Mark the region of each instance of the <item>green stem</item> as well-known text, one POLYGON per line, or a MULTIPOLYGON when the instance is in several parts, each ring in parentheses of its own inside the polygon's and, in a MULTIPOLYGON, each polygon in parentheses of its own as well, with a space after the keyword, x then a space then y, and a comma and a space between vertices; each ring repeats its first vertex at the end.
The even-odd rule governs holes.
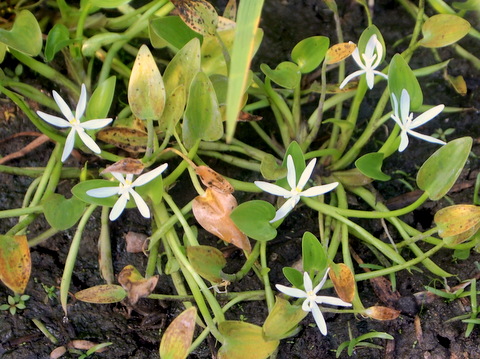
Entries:
POLYGON ((113 268, 112 259, 111 243, 109 225, 109 208, 103 205, 101 216, 101 227, 99 239, 98 243, 99 261, 99 268, 102 276, 105 281, 109 284, 113 284, 115 280, 114 272, 113 268))
POLYGON ((271 311, 275 303, 274 295, 271 287, 268 272, 269 274, 269 269, 267 265, 266 247, 267 243, 266 241, 260 241, 260 257, 262 269, 261 273, 264 284, 265 289, 266 301, 269 312, 271 311))
POLYGON ((5 210, 0 211, 0 219, 13 217, 17 217, 29 214, 41 213, 43 211, 43 207, 42 205, 39 205, 35 206, 23 208, 20 208, 5 210))
POLYGON ((33 247, 52 237, 54 235, 58 233, 60 231, 54 228, 50 228, 37 236, 33 238, 28 241, 29 247, 33 247))
POLYGON ((81 218, 72 241, 70 247, 66 260, 60 286, 60 301, 66 317, 68 316, 67 309, 67 303, 71 281, 74 267, 76 260, 82 237, 83 231, 89 219, 93 213, 97 206, 95 205, 90 205, 86 210, 81 218))

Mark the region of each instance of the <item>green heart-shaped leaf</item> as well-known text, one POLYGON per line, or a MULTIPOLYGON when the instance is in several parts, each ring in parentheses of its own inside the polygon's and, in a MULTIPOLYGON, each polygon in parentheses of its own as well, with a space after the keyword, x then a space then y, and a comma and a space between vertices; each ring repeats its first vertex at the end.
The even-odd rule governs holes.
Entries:
POLYGON ((265 75, 269 77, 272 81, 281 86, 287 89, 292 89, 296 88, 300 85, 301 75, 299 67, 294 63, 286 61, 279 64, 274 70, 270 68, 267 64, 261 64, 260 68, 265 75))
POLYGON ((68 199, 61 195, 54 193, 47 197, 43 202, 44 215, 48 223, 54 228, 58 230, 65 230, 74 226, 83 214, 85 207, 85 202, 75 197, 68 199))
POLYGON ((302 239, 302 255, 303 269, 307 272, 316 271, 320 272, 325 270, 327 266, 327 254, 325 249, 318 239, 310 232, 305 232, 302 239))
POLYGON ((302 288, 303 286, 303 273, 296 269, 291 267, 285 267, 281 270, 286 278, 294 287, 298 288, 302 288))
POLYGON ((384 154, 376 152, 374 153, 370 153, 363 156, 356 160, 355 165, 363 174, 373 179, 384 181, 388 181, 391 177, 387 175, 382 172, 381 168, 383 164, 384 154))
POLYGON ((267 155, 263 157, 260 168, 261 173, 263 177, 269 180, 276 180, 280 178, 286 177, 287 173, 287 169, 284 167, 278 165, 275 157, 271 154, 267 154, 267 155))
POLYGON ((426 20, 422 27, 423 38, 418 42, 422 46, 432 48, 437 48, 446 46, 455 43, 466 35, 470 30, 471 26, 469 22, 459 16, 451 14, 439 14, 433 16, 426 20))
POLYGON ((213 283, 221 283, 223 280, 220 275, 222 270, 226 264, 226 260, 221 251, 213 247, 200 245, 202 246, 187 246, 187 256, 192 266, 199 275, 213 283))
POLYGON ((430 199, 437 200, 443 197, 450 189, 454 184, 461 172, 469 155, 473 141, 471 137, 463 137, 450 142, 440 148, 426 160, 419 170, 417 176, 417 184, 419 188, 427 192, 430 199))
POLYGON ((45 54, 45 58, 48 62, 52 61, 56 53, 65 47, 69 45, 76 40, 70 39, 70 34, 68 29, 65 25, 61 24, 56 24, 49 32, 47 38, 44 52, 45 54))
MULTIPOLYGON (((403 89, 407 91, 410 97, 410 110, 413 111, 419 108, 423 102, 423 96, 421 88, 415 75, 405 60, 400 54, 395 54, 390 63, 388 74, 388 84, 390 93, 395 95, 398 103, 400 103, 401 94, 403 89)), ((392 99, 392 109, 394 104, 392 99)))
POLYGON ((31 56, 36 56, 40 53, 43 44, 42 37, 42 32, 38 23, 34 15, 29 10, 22 10, 16 17, 13 27, 10 31, 0 28, 0 41, 9 47, 31 56))
POLYGON ((321 63, 325 57, 327 51, 329 47, 330 42, 328 37, 322 36, 313 36, 302 40, 294 47, 291 53, 292 60, 297 64, 299 69, 301 73, 305 74, 310 72, 316 69, 321 63))
POLYGON ((259 200, 255 200, 242 203, 231 212, 230 217, 239 229, 249 237, 261 241, 267 241, 276 237, 277 233, 276 229, 271 224, 269 221, 273 219, 275 215, 275 208, 268 202, 259 200))

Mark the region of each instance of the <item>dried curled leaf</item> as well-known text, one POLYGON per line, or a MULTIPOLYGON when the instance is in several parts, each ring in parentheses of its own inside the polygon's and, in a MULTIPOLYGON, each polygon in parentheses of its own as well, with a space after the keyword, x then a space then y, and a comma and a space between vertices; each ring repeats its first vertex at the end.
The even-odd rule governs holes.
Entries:
POLYGON ((367 316, 373 319, 380 320, 392 320, 397 319, 401 312, 392 308, 381 306, 373 306, 368 308, 367 308, 364 313, 367 316))
POLYGON ((125 158, 105 168, 101 173, 101 174, 114 172, 118 173, 127 174, 133 174, 138 175, 142 173, 144 169, 143 162, 137 159, 129 158, 125 158))
POLYGON ((118 276, 118 281, 127 292, 129 301, 132 305, 136 303, 141 298, 147 297, 154 289, 158 281, 158 275, 151 277, 147 279, 142 276, 135 267, 131 265, 128 265, 122 269, 118 276))
POLYGON ((130 231, 125 235, 126 247, 126 251, 129 253, 140 253, 144 252, 147 248, 146 242, 148 238, 148 236, 142 233, 139 233, 130 231))
POLYGON ((205 186, 221 193, 230 194, 234 192, 234 188, 232 186, 225 178, 215 171, 209 167, 205 166, 197 166, 195 169, 196 174, 199 176, 202 182, 205 186))
POLYGON ((238 247, 248 252, 251 252, 251 245, 246 235, 239 230, 230 217, 232 210, 237 206, 237 202, 234 196, 229 193, 224 193, 208 188, 203 196, 197 196, 193 201, 192 209, 194 215, 198 222, 203 228, 221 239, 238 247))

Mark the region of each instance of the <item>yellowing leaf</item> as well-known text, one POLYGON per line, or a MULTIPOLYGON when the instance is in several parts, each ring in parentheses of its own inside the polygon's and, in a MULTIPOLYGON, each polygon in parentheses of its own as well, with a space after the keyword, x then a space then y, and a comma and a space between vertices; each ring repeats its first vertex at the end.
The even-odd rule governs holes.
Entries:
POLYGON ((208 2, 204 0, 172 0, 172 1, 178 11, 179 15, 186 24, 193 30, 205 36, 214 36, 217 27, 218 19, 218 15, 216 12, 214 7, 208 2))
POLYGON ((350 303, 353 301, 355 292, 355 281, 353 273, 347 265, 343 263, 338 264, 332 264, 330 267, 329 276, 333 283, 336 292, 340 299, 346 302, 350 303))
POLYGON ((459 16, 450 14, 439 14, 433 16, 426 20, 422 27, 423 38, 418 42, 422 46, 432 48, 437 48, 446 46, 455 43, 466 35, 470 30, 471 26, 469 22, 459 16))
POLYGON ((465 96, 467 93, 467 86, 463 76, 460 75, 455 77, 447 74, 447 79, 454 88, 456 92, 462 96, 465 96))
POLYGON ((302 309, 301 305, 292 305, 287 300, 277 296, 275 304, 268 316, 263 325, 263 331, 265 339, 272 340, 282 339, 289 336, 290 333, 308 313, 302 309))
POLYGON ((88 288, 75 293, 75 297, 76 299, 84 302, 101 304, 114 303, 122 301, 126 297, 127 293, 121 286, 117 285, 109 284, 104 285, 100 285, 88 288))
POLYGON ((158 281, 158 275, 145 279, 138 271, 133 265, 128 265, 122 269, 118 276, 118 281, 127 292, 129 301, 132 305, 136 303, 140 298, 147 297, 154 289, 158 281))
POLYGON ((397 319, 401 312, 392 308, 381 306, 373 306, 368 308, 367 308, 364 313, 367 316, 373 319, 380 320, 392 320, 397 319))
POLYGON ((439 228, 439 236, 443 238, 447 238, 456 236, 456 238, 452 238, 453 243, 460 243, 466 240, 475 234, 480 227, 480 207, 472 205, 456 205, 447 207, 440 210, 435 214, 434 219, 435 222, 439 228))
POLYGON ((205 166, 197 166, 195 169, 196 174, 199 176, 203 184, 207 187, 222 193, 233 193, 234 189, 230 183, 222 176, 218 173, 209 167, 205 166))
POLYGON ((133 153, 145 152, 146 150, 147 139, 148 137, 147 133, 139 130, 123 127, 111 127, 100 130, 96 135, 97 139, 109 144, 113 145, 119 148, 123 149, 128 152, 133 153))
POLYGON ((187 358, 192 341, 195 327, 196 310, 195 306, 190 308, 181 313, 178 317, 173 320, 166 330, 162 338, 160 345, 159 351, 161 359, 182 359, 187 358))
POLYGON ((31 269, 31 261, 30 252, 26 236, 12 236, 0 235, 0 280, 9 288, 14 292, 20 294, 24 292, 29 280, 31 269))
POLYGON ((331 47, 328 49, 326 54, 325 59, 326 64, 333 64, 341 61, 348 57, 352 54, 356 47, 355 43, 350 42, 348 43, 344 43, 336 44, 331 47))
POLYGON ((139 50, 131 73, 128 88, 128 101, 133 114, 138 118, 143 119, 159 119, 163 112, 165 105, 165 96, 166 98, 164 83, 162 77, 154 59, 150 51, 146 45, 142 45, 139 50))
POLYGON ((218 284, 223 282, 223 278, 221 276, 221 272, 226 264, 226 260, 221 251, 216 248, 209 246, 200 245, 198 246, 188 246, 186 250, 188 259, 192 266, 199 275, 213 283, 218 284))
POLYGON ((193 200, 192 211, 199 224, 206 230, 223 240, 236 246, 248 252, 251 252, 251 245, 246 235, 239 230, 230 217, 232 210, 237 206, 237 202, 234 196, 228 193, 222 193, 208 188, 203 196, 198 196, 193 200))

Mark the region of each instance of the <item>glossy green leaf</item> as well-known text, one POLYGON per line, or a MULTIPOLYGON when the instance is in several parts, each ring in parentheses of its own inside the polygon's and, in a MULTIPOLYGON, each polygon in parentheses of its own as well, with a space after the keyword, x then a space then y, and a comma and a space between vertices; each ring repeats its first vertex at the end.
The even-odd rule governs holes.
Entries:
POLYGON ((267 241, 276 237, 277 233, 276 229, 271 224, 269 221, 273 219, 276 212, 274 207, 269 202, 258 200, 254 200, 252 201, 244 202, 234 209, 230 215, 230 217, 239 229, 249 237, 261 241, 267 241))
POLYGON ((417 176, 417 184, 419 188, 427 192, 430 199, 437 200, 443 197, 449 191, 456 181, 462 170, 465 164, 471 149, 473 141, 471 137, 464 137, 452 141, 441 147, 425 161, 419 170, 417 176))
POLYGON ((85 40, 82 45, 82 52, 84 56, 89 57, 94 56, 96 51, 98 50, 103 46, 110 45, 114 42, 124 40, 129 38, 124 35, 116 33, 108 32, 96 34, 85 40))
POLYGON ((300 86, 301 74, 298 66, 294 63, 286 61, 281 63, 273 70, 266 64, 261 64, 260 68, 264 74, 274 82, 279 85, 287 89, 292 89, 296 88, 300 86))
POLYGON ((384 181, 388 181, 391 177, 383 173, 381 168, 383 164, 384 154, 382 153, 375 152, 373 153, 369 153, 363 156, 356 160, 355 165, 364 175, 377 180, 384 181))
POLYGON ((172 2, 178 10, 179 15, 188 27, 189 27, 196 32, 206 36, 214 36, 216 31, 218 20, 218 15, 213 5, 205 0, 197 0, 193 1, 185 0, 172 0, 172 2))
POLYGON ((38 23, 34 15, 29 10, 22 10, 17 15, 11 30, 6 30, 0 27, 0 42, 3 43, 9 47, 30 56, 37 56, 41 51, 43 43, 42 36, 42 32, 38 23))
POLYGON ((70 34, 68 29, 65 25, 61 24, 56 24, 49 32, 47 38, 44 52, 46 61, 49 62, 53 60, 55 54, 67 46, 73 43, 76 40, 70 39, 70 34))
POLYGON ((187 256, 192 266, 199 275, 213 283, 221 283, 223 280, 220 274, 226 264, 226 260, 221 251, 216 248, 209 246, 200 245, 198 246, 187 246, 187 256))
MULTIPOLYGON (((405 60, 401 55, 397 54, 391 59, 388 75, 388 84, 390 93, 395 95, 398 103, 400 103, 401 93, 404 88, 409 93, 410 99, 410 110, 413 111, 417 110, 423 103, 423 96, 421 88, 416 77, 405 60)), ((392 102, 392 108, 393 106, 393 100, 392 102)))
POLYGON ((302 40, 294 47, 291 53, 292 60, 297 64, 299 69, 302 74, 305 74, 311 72, 317 68, 322 62, 325 57, 327 51, 329 47, 330 42, 329 38, 322 36, 313 36, 302 40))
POLYGON ((184 114, 183 131, 183 138, 185 146, 189 148, 194 144, 196 140, 201 139, 205 141, 214 141, 220 139, 223 134, 223 126, 215 91, 211 82, 205 73, 199 71, 191 82, 187 106, 184 114))
POLYGON ((188 357, 190 347, 192 343, 195 326, 195 321, 197 313, 196 307, 192 306, 184 311, 170 323, 162 337, 159 349, 160 359, 184 359, 188 357))
POLYGON ((480 11, 480 0, 468 0, 464 2, 453 2, 452 6, 457 9, 461 10, 474 11, 480 11))
POLYGON ((432 48, 437 48, 446 46, 455 43, 466 35, 470 30, 471 26, 469 22, 459 16, 450 14, 439 14, 433 16, 426 20, 422 27, 423 38, 418 42, 422 46, 432 48))
POLYGON ((120 285, 106 284, 104 285, 99 285, 82 290, 78 292, 74 295, 76 299, 84 302, 100 304, 104 304, 121 302, 127 295, 127 293, 120 285))
POLYGON ((168 97, 178 86, 182 85, 186 94, 185 98, 188 98, 188 95, 191 83, 196 74, 200 71, 200 42, 196 37, 187 43, 174 57, 169 63, 164 73, 164 83, 168 97))
POLYGON ((14 292, 20 294, 24 292, 29 281, 31 270, 31 259, 30 252, 26 236, 14 236, 0 235, 0 280, 10 289, 14 292))
POLYGON ((305 232, 302 239, 302 257, 303 267, 304 271, 311 273, 314 271, 317 272, 321 272, 325 270, 327 266, 327 254, 325 249, 318 239, 310 232, 305 232))
POLYGON ((43 203, 44 214, 46 219, 50 226, 58 230, 65 230, 74 226, 83 214, 86 203, 75 197, 68 199, 59 194, 53 193, 44 200, 43 203))
POLYGON ((302 309, 301 305, 292 305, 287 300, 277 296, 274 306, 270 312, 263 325, 264 337, 268 340, 280 340, 289 336, 291 332, 308 313, 302 309))
POLYGON ((277 160, 273 155, 269 154, 263 157, 261 164, 260 169, 262 176, 268 180, 275 180, 286 177, 287 173, 287 169, 284 167, 278 165, 277 160))
POLYGON ((142 186, 135 187, 135 191, 139 194, 145 199, 149 197, 153 204, 158 204, 162 201, 164 191, 163 182, 163 176, 159 176, 142 186))
POLYGON ((130 2, 130 0, 90 0, 92 5, 96 7, 103 8, 116 8, 130 2))
POLYGON ((95 90, 92 95, 88 103, 86 111, 86 115, 87 119, 102 119, 107 117, 114 97, 116 81, 116 76, 111 76, 106 80, 101 83, 95 90))
POLYGON ((163 80, 155 61, 150 51, 146 45, 142 45, 137 55, 131 74, 128 87, 128 101, 133 114, 140 119, 159 119, 163 112, 165 105, 165 100, 166 94, 163 80))
POLYGON ((280 341, 276 340, 267 341, 263 336, 262 328, 256 325, 240 321, 224 321, 218 324, 218 328, 223 337, 224 341, 222 346, 218 352, 218 359, 244 359, 248 356, 248 359, 266 359, 277 347, 280 341))
POLYGON ((178 50, 182 48, 190 41, 194 38, 198 38, 202 42, 202 36, 188 27, 180 17, 176 16, 166 16, 157 18, 151 21, 149 27, 150 38, 152 39, 152 43, 155 46, 154 42, 158 43, 157 40, 153 40, 155 36, 160 38, 165 41, 173 47, 178 50))
POLYGON ((293 286, 297 288, 302 288, 303 286, 303 273, 296 269, 291 267, 285 267, 281 270, 286 278, 292 285, 293 286))

